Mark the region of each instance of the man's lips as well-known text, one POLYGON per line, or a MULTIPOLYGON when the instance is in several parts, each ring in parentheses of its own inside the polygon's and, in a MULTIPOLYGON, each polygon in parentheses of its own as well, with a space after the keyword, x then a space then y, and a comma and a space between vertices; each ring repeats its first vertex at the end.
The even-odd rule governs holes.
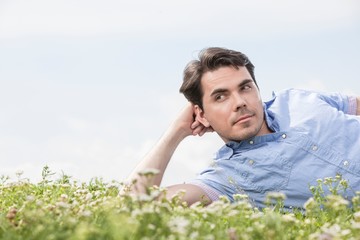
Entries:
POLYGON ((234 124, 241 123, 246 121, 250 119, 253 115, 254 114, 247 114, 243 115, 238 118, 234 121, 234 124))

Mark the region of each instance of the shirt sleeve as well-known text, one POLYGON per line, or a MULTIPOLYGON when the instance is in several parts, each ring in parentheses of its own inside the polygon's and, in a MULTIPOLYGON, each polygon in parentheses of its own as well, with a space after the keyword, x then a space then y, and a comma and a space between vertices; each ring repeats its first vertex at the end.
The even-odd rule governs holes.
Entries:
POLYGON ((349 109, 348 114, 352 115, 356 115, 357 109, 358 105, 357 107, 357 100, 355 96, 349 96, 349 109))
POLYGON ((336 93, 334 92, 332 93, 319 93, 320 98, 333 107, 345 113, 346 114, 352 115, 356 115, 356 110, 357 106, 356 97, 354 96, 348 96, 340 93, 336 93))
POLYGON ((188 183, 199 187, 204 191, 207 196, 211 201, 215 201, 219 200, 220 193, 211 187, 198 180, 194 180, 188 183))

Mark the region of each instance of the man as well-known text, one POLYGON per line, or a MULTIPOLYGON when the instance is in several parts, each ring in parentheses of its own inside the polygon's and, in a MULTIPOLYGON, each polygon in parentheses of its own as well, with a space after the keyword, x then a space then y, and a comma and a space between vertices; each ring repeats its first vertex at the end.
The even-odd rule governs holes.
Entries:
POLYGON ((202 135, 208 131, 215 131, 226 144, 217 153, 214 164, 206 169, 192 182, 168 187, 168 198, 180 190, 186 190, 183 200, 190 204, 199 201, 205 201, 209 203, 218 199, 221 194, 233 200, 232 196, 237 193, 246 193, 256 206, 262 207, 268 192, 281 192, 286 195, 285 208, 302 207, 304 203, 311 195, 308 185, 316 185, 319 178, 340 176, 349 181, 349 189, 345 197, 351 198, 360 188, 360 116, 360 97, 346 96, 336 93, 322 93, 291 89, 274 94, 272 101, 263 103, 260 94, 254 74, 254 66, 244 54, 236 51, 220 48, 208 48, 199 53, 199 60, 191 61, 184 70, 184 79, 180 90, 190 102, 164 134, 157 144, 130 175, 128 181, 136 180, 130 191, 143 193, 148 185, 160 185, 165 169, 178 145, 183 139, 190 135, 202 135), (151 182, 139 176, 138 172, 150 168, 160 170, 151 182))

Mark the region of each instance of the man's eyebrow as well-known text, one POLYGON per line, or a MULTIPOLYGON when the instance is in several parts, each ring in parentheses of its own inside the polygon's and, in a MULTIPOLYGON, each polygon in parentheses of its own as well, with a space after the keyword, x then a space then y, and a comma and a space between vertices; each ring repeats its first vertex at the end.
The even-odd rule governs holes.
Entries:
MULTIPOLYGON (((223 93, 228 92, 229 90, 225 88, 218 88, 220 89, 216 89, 209 95, 212 96, 223 93)), ((246 79, 242 81, 238 86, 239 88, 251 82, 255 82, 251 79, 246 79)))
POLYGON ((218 89, 216 89, 209 95, 212 96, 219 94, 224 93, 228 91, 228 89, 220 88, 218 89))
POLYGON ((239 85, 239 87, 241 87, 251 82, 255 82, 254 81, 253 79, 246 79, 242 81, 239 85))

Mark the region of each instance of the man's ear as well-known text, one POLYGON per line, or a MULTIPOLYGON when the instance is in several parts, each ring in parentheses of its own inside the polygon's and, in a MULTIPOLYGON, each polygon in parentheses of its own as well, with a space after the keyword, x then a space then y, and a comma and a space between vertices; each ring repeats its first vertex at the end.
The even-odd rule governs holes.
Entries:
POLYGON ((204 115, 204 111, 197 105, 194 105, 195 112, 196 118, 200 123, 206 127, 210 127, 210 123, 209 123, 204 115))

